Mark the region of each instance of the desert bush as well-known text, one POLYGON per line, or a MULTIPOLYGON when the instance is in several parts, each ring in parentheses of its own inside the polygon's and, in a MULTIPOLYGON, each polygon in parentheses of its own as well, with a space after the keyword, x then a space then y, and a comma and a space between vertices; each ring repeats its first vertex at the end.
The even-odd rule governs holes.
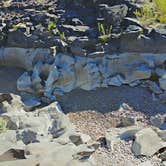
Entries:
POLYGON ((148 0, 145 4, 143 4, 140 10, 136 10, 134 13, 139 21, 141 22, 142 26, 146 27, 146 26, 154 24, 154 23, 156 19, 156 15, 154 11, 154 9, 152 3, 151 4, 148 0))
POLYGON ((142 5, 142 6, 140 10, 136 10, 134 13, 139 21, 140 21, 143 27, 145 27, 151 25, 155 25, 156 23, 165 24, 166 24, 166 0, 154 0, 151 2, 148 0, 142 5))
POLYGON ((162 23, 166 24, 166 0, 153 0, 153 2, 155 6, 156 11, 157 19, 160 23, 162 23))

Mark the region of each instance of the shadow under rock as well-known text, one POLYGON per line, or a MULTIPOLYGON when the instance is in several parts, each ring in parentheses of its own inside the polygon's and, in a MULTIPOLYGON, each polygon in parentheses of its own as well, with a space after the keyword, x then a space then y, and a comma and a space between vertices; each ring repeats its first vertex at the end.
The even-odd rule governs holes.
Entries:
POLYGON ((143 113, 148 116, 153 116, 157 114, 165 114, 166 112, 166 105, 162 104, 158 101, 153 101, 152 96, 152 95, 147 89, 140 87, 130 87, 125 85, 120 87, 115 87, 111 86, 107 88, 99 88, 95 90, 91 91, 87 91, 78 89, 74 90, 73 91, 62 96, 58 96, 57 98, 60 103, 62 108, 65 113, 83 111, 88 110, 92 110, 97 111, 102 113, 106 113, 118 110, 119 108, 122 103, 126 103, 130 106, 134 108, 135 111, 138 111, 143 113))
POLYGON ((22 69, 17 68, 13 67, 0 67, 0 93, 10 93, 19 94, 19 93, 17 89, 17 80, 21 75, 22 73, 23 75, 24 70, 22 69))

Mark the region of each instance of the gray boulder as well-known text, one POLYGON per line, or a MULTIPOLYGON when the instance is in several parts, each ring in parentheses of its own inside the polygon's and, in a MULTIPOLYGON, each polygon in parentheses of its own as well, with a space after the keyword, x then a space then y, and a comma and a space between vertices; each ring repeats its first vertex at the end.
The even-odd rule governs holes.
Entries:
POLYGON ((158 152, 158 151, 166 146, 165 144, 164 146, 164 141, 162 141, 162 140, 153 129, 149 128, 145 128, 145 129, 140 130, 142 131, 137 132, 135 136, 135 140, 132 147, 132 150, 136 156, 143 155, 147 156, 151 156, 158 152))

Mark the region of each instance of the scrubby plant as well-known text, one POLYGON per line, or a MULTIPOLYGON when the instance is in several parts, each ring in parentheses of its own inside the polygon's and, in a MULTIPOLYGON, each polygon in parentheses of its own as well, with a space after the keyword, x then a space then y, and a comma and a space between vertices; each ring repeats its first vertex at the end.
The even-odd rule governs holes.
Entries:
POLYGON ((7 122, 4 118, 0 117, 0 133, 6 131, 7 129, 7 122))
POLYGON ((56 29, 56 24, 52 21, 50 21, 48 25, 48 31, 52 31, 55 27, 56 29))
POLYGON ((164 23, 165 25, 166 21, 166 0, 153 0, 153 2, 155 6, 156 11, 157 19, 160 23, 164 23))
POLYGON ((143 27, 146 27, 150 25, 156 25, 158 23, 162 24, 166 24, 166 0, 154 0, 151 2, 148 0, 142 5, 142 6, 140 10, 136 10, 134 13, 139 21, 140 21, 143 27))
POLYGON ((98 23, 98 30, 100 34, 100 36, 98 37, 101 43, 105 44, 108 40, 110 37, 111 39, 112 25, 108 26, 110 27, 104 26, 104 24, 100 23, 98 23))
POLYGON ((58 29, 58 33, 61 40, 66 41, 66 37, 64 32, 60 32, 58 29))
POLYGON ((141 22, 142 26, 146 27, 146 26, 154 24, 154 23, 156 19, 156 13, 155 15, 154 9, 152 5, 148 0, 145 4, 143 4, 140 10, 136 10, 134 13, 139 21, 141 22))

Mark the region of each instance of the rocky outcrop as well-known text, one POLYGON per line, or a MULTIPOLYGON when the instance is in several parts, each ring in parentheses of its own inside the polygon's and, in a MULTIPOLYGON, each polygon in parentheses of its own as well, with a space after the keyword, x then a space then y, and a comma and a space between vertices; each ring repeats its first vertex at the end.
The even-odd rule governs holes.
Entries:
MULTIPOLYGON (((35 94, 43 94, 47 97, 55 96, 61 94, 68 92, 76 88, 80 88, 86 90, 90 90, 94 89, 98 87, 105 87, 111 85, 115 86, 119 86, 123 84, 133 84, 140 80, 150 79, 152 76, 157 66, 162 66, 166 59, 166 54, 139 54, 131 53, 133 54, 125 53, 127 54, 122 54, 106 55, 102 57, 91 58, 75 56, 70 56, 63 54, 59 54, 55 55, 54 63, 48 63, 44 62, 42 63, 38 62, 34 67, 33 71, 24 73, 18 80, 18 88, 20 91, 35 94)), ((156 94, 161 94, 162 92, 157 84, 153 82, 147 82, 149 88, 156 94)), ((160 84, 162 90, 163 88, 160 84)))
MULTIPOLYGON (((26 112, 23 103, 22 106, 16 105, 17 109, 13 109, 11 112, 11 108, 6 106, 6 112, 1 113, 1 117, 6 121, 6 131, 0 131, 0 165, 11 165, 13 166, 17 164, 20 165, 25 164, 26 165, 30 164, 31 165, 35 164, 46 165, 53 165, 55 162, 59 165, 66 166, 75 164, 78 165, 88 165, 86 166, 94 165, 88 159, 95 150, 94 146, 89 144, 92 139, 88 136, 84 135, 75 131, 75 128, 66 115, 64 115, 60 107, 57 102, 53 103, 40 109, 36 109, 35 111, 31 112, 26 112)), ((4 102, 9 102, 5 97, 1 95, 3 98, 3 106, 0 107, 4 110, 4 102)), ((13 97, 15 101, 16 100, 20 101, 16 95, 10 94, 11 98, 13 97)))

